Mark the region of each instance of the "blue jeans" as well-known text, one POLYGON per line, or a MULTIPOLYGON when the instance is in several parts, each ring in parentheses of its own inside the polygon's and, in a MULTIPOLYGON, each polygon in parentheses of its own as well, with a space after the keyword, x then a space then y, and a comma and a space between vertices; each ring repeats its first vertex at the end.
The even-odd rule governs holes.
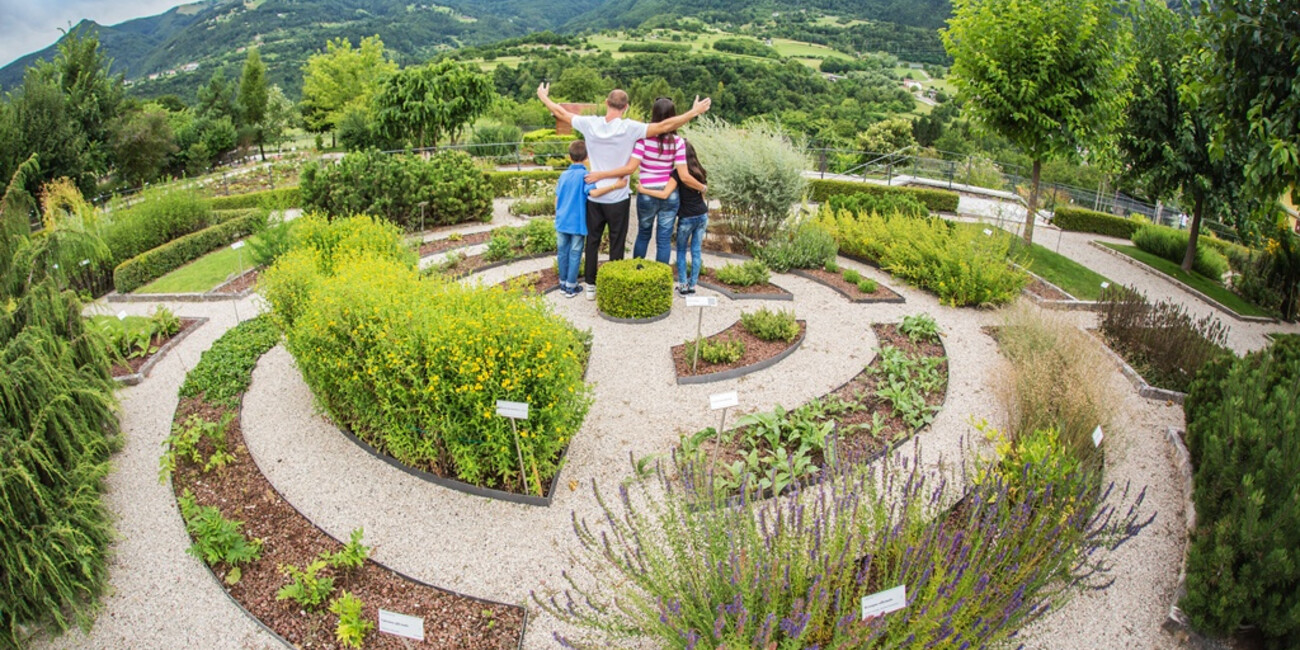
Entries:
POLYGON ((578 273, 584 249, 586 236, 560 232, 557 235, 557 251, 558 273, 560 280, 560 288, 567 290, 576 290, 578 273))
POLYGON ((696 286, 702 265, 701 249, 708 221, 708 214, 691 217, 682 217, 678 219, 677 242, 677 272, 679 284, 692 288, 696 286), (687 273, 686 254, 688 247, 691 255, 691 265, 689 279, 687 273))
POLYGON ((637 194, 638 231, 633 250, 633 258, 644 258, 653 232, 656 242, 656 260, 662 263, 669 264, 671 248, 670 243, 680 202, 678 192, 674 191, 665 199, 659 199, 643 194, 637 194))

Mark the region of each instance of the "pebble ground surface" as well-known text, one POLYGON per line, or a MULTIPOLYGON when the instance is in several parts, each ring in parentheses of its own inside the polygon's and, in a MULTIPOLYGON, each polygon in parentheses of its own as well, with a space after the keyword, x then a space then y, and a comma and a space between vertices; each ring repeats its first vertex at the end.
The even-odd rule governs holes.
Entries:
MULTIPOLYGON (((842 266, 857 269, 905 296, 905 305, 852 304, 828 287, 791 275, 775 274, 774 281, 794 293, 794 303, 780 303, 808 321, 808 339, 799 351, 772 368, 731 381, 677 387, 668 348, 693 335, 698 314, 676 298, 670 318, 648 325, 617 324, 598 318, 594 302, 553 293, 546 297, 558 314, 595 333, 589 379, 595 386, 595 403, 571 447, 553 506, 541 508, 473 497, 419 480, 368 455, 321 417, 290 355, 279 346, 262 359, 244 402, 241 422, 251 452, 272 484, 307 517, 339 539, 361 525, 378 561, 429 583, 471 595, 530 607, 525 648, 556 648, 552 633, 575 632, 532 605, 529 595, 560 587, 574 545, 570 514, 591 519, 600 513, 590 485, 610 493, 634 472, 627 458, 669 453, 679 435, 717 424, 718 414, 707 409, 709 394, 737 390, 741 412, 796 405, 833 389, 859 372, 876 354, 871 322, 897 322, 905 315, 927 312, 939 321, 950 360, 948 399, 934 423, 916 436, 924 461, 950 470, 979 445, 971 418, 997 422, 1004 416, 993 391, 1001 359, 994 341, 980 328, 1001 323, 1000 312, 942 307, 935 298, 875 269, 841 259, 842 266)), ((275 648, 281 645, 233 604, 199 561, 184 552, 190 544, 169 486, 158 482, 158 461, 185 373, 221 333, 264 308, 254 295, 240 301, 165 304, 180 316, 212 319, 174 349, 142 384, 118 391, 125 444, 108 479, 107 505, 117 517, 108 591, 91 629, 33 639, 36 648, 275 648)), ((1164 436, 1165 428, 1183 426, 1180 406, 1140 398, 1117 370, 1109 378, 1123 398, 1115 407, 1115 426, 1107 434, 1107 480, 1147 491, 1143 511, 1157 513, 1154 524, 1108 556, 1114 583, 1104 590, 1086 591, 1020 634, 1027 648, 1180 648, 1161 628, 1175 589, 1185 541, 1183 503, 1164 436)), ((1068 256, 1118 282, 1136 286, 1154 300, 1170 298, 1185 304, 1193 314, 1215 313, 1231 327, 1230 344, 1239 353, 1266 345, 1265 332, 1300 332, 1296 325, 1236 322, 1163 279, 1087 245, 1095 236, 1040 227, 1035 240, 1068 256)), ((962 197, 961 216, 1013 227, 1024 211, 1012 204, 962 197)), ((719 307, 704 311, 704 334, 723 330, 758 303, 719 300, 719 307)), ((549 265, 543 258, 488 270, 468 280, 490 284, 549 265)), ((461 233, 518 223, 498 200, 492 223, 457 228, 461 233)), ((153 303, 89 306, 88 312, 147 314, 153 303)), ((1096 324, 1094 314, 1081 312, 1064 315, 1082 327, 1096 324)))

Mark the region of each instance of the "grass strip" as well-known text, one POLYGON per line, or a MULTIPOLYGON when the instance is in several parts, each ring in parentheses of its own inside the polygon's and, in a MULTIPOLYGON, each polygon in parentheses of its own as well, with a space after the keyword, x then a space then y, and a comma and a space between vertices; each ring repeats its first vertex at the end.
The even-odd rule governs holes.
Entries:
MULTIPOLYGON (((206 293, 220 285, 240 270, 240 252, 226 246, 175 270, 133 292, 140 294, 171 293, 206 293)), ((251 269, 254 264, 251 253, 244 249, 242 257, 242 270, 251 269)))
POLYGON ((1141 262, 1199 291, 1225 307, 1239 315, 1269 317, 1274 315, 1250 303, 1221 285, 1199 274, 1183 271, 1179 265, 1142 250, 1134 246, 1101 242, 1103 246, 1110 248, 1141 262))
MULTIPOLYGON (((1102 283, 1111 282, 1106 277, 1065 256, 1034 243, 1028 250, 1029 270, 1039 276, 1080 300, 1095 301, 1100 298, 1102 291, 1102 283)), ((1024 250, 1022 243, 1016 249, 1017 254, 1024 250)))

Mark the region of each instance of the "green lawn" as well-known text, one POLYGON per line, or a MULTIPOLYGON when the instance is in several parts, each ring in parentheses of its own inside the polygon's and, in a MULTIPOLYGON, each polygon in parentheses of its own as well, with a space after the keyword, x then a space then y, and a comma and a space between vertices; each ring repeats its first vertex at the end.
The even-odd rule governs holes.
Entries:
POLYGON ((1179 265, 1142 250, 1135 246, 1115 244, 1102 242, 1103 245, 1144 263, 1167 275, 1176 279, 1193 288, 1240 315, 1268 317, 1274 315, 1250 303, 1214 281, 1199 274, 1183 271, 1179 265))
MULTIPOLYGON (((1034 273, 1080 300, 1094 301, 1099 299, 1102 291, 1101 283, 1111 281, 1105 277, 1065 256, 1034 243, 1029 250, 1027 268, 1034 273)), ((1018 252, 1025 250, 1023 244, 1018 244, 1015 249, 1018 252)), ((1017 238, 1017 242, 1023 241, 1017 238)))
POLYGON ((140 294, 163 293, 207 293, 240 271, 240 253, 242 252, 243 270, 254 266, 250 248, 245 247, 240 251, 232 250, 228 245, 194 261, 138 289, 134 293, 140 294))

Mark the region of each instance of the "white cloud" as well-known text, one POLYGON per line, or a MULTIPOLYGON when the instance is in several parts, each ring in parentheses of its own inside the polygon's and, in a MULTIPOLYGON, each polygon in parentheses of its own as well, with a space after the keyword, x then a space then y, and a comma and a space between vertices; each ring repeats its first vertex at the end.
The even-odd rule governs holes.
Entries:
POLYGON ((104 25, 111 25, 135 18, 161 13, 184 2, 175 0, 0 0, 0 67, 31 52, 37 51, 57 41, 61 35, 60 31, 87 18, 104 25))

